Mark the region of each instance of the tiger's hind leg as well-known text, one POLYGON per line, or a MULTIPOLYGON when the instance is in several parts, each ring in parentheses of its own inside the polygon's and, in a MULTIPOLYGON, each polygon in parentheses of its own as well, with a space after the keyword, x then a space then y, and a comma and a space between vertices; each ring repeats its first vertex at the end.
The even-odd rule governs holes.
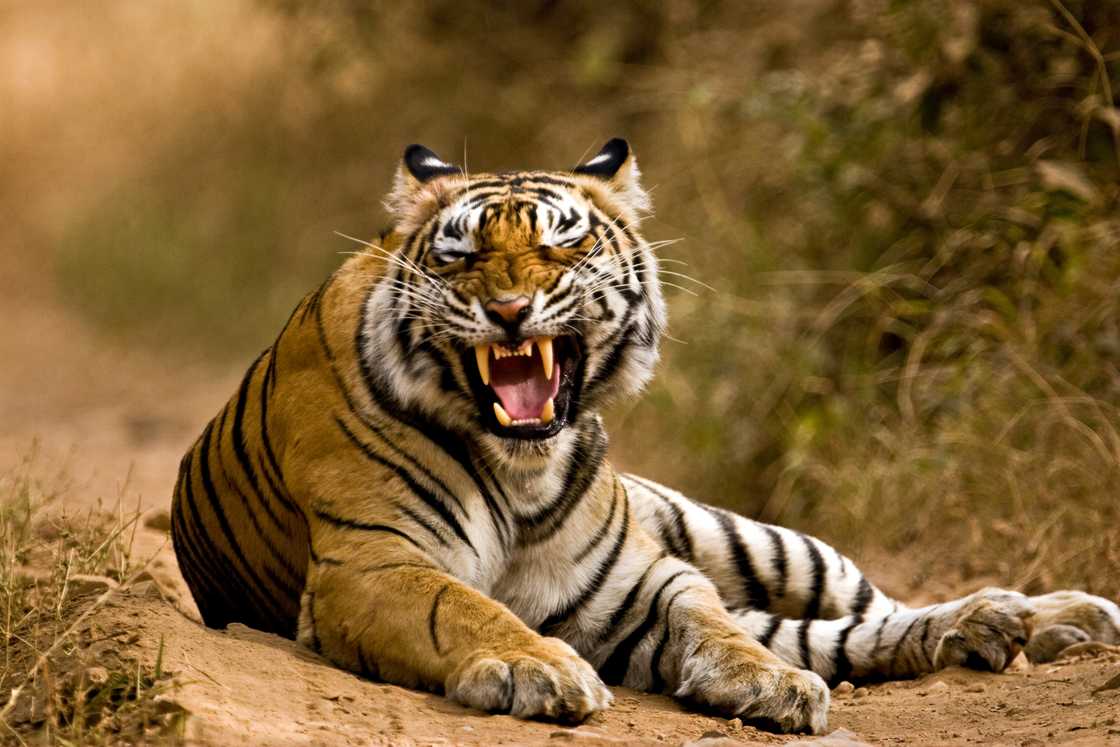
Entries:
POLYGON ((754 638, 789 663, 813 670, 832 684, 846 679, 869 680, 913 678, 953 665, 995 672, 1003 671, 1022 650, 1034 664, 1052 660, 1069 645, 1093 641, 1108 644, 1120 643, 1120 608, 1108 600, 1072 590, 1033 597, 998 589, 986 589, 955 601, 914 609, 900 609, 880 618, 865 619, 854 615, 834 620, 793 620, 760 611, 738 611, 732 615, 754 638))
POLYGON ((716 584, 722 599, 744 628, 789 663, 811 669, 827 679, 848 678, 886 679, 918 676, 954 664, 1001 672, 1022 649, 1032 662, 1051 661, 1070 645, 1091 641, 1120 645, 1120 609, 1111 601, 1073 590, 1028 598, 1015 592, 990 589, 947 603, 912 610, 887 596, 869 582, 852 561, 822 541, 794 531, 753 521, 725 510, 694 502, 676 491, 629 474, 624 477, 638 520, 666 551, 695 565, 716 584))
POLYGON ((1033 611, 1028 598, 1018 593, 990 589, 951 602, 914 609, 901 608, 877 619, 852 616, 831 620, 789 619, 762 611, 748 610, 732 613, 738 623, 753 637, 787 662, 814 671, 832 684, 845 680, 875 680, 912 678, 950 666, 958 665, 998 672, 1006 668, 1030 638, 1033 611))

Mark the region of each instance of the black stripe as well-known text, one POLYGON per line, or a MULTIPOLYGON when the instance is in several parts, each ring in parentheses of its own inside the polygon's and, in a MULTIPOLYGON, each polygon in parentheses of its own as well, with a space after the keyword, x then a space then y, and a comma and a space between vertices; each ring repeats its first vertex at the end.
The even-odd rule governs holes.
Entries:
POLYGON ((239 467, 250 487, 253 495, 274 524, 285 535, 289 527, 276 514, 274 508, 264 495, 247 450, 244 431, 244 421, 250 384, 267 351, 265 351, 252 363, 244 377, 238 391, 230 438, 239 467))
POLYGON ((924 661, 928 666, 931 671, 933 668, 933 660, 927 652, 927 646, 931 630, 932 615, 927 614, 923 622, 919 649, 924 661))
POLYGON ((893 676, 901 647, 910 634, 917 622, 919 618, 915 617, 906 628, 900 637, 896 641, 891 650, 889 661, 889 671, 893 676))
POLYGON ((770 622, 767 628, 762 635, 757 638, 757 642, 768 649, 772 640, 780 628, 784 619, 776 615, 770 615, 770 622))
POLYGON ((670 598, 666 605, 664 630, 661 637, 651 656, 650 662, 651 678, 651 684, 648 691, 656 693, 663 692, 666 686, 666 682, 660 670, 660 664, 664 650, 670 638, 671 632, 671 610, 674 603, 681 594, 685 593, 689 589, 682 589, 675 593, 670 598))
MULTIPOLYGON (((216 518, 232 554, 242 564, 245 574, 252 583, 261 600, 272 614, 274 620, 281 620, 287 618, 278 607, 278 601, 265 594, 265 586, 244 554, 223 507, 214 484, 211 471, 209 455, 212 450, 213 420, 204 431, 202 444, 199 449, 199 471, 202 484, 210 509, 216 518)), ((267 630, 275 629, 273 625, 268 625, 267 630)), ((225 410, 220 422, 224 422, 225 410)))
POLYGON ((367 445, 359 440, 340 418, 336 415, 334 419, 339 429, 343 431, 349 441, 370 460, 392 471, 408 488, 415 496, 419 498, 443 520, 469 549, 477 556, 477 551, 471 543, 459 521, 440 499, 417 482, 410 473, 402 467, 391 462, 377 454, 367 445))
POLYGON ((605 583, 618 560, 628 535, 630 521, 629 516, 629 505, 625 502, 622 519, 616 540, 609 553, 603 558, 590 581, 580 592, 580 593, 563 608, 550 615, 539 628, 549 635, 563 622, 570 618, 586 605, 604 587, 605 583))
POLYGON ((877 661, 878 652, 881 645, 882 637, 885 628, 893 614, 892 613, 881 619, 877 628, 876 631, 873 645, 870 652, 870 656, 873 663, 877 661))
POLYGON ((621 685, 630 667, 632 654, 637 645, 648 635, 656 624, 659 613, 658 606, 664 590, 680 576, 693 572, 689 570, 680 570, 669 576, 658 588, 654 594, 646 618, 629 635, 616 646, 600 670, 603 681, 610 685, 621 685))
POLYGON ((443 586, 436 594, 431 607, 428 618, 428 630, 430 639, 437 655, 442 656, 444 652, 442 651, 437 632, 437 615, 439 605, 444 595, 449 589, 452 584, 448 583, 443 586))
POLYGON ((692 540, 688 530, 686 517, 683 511, 670 496, 660 489, 655 483, 635 475, 627 475, 632 479, 655 496, 669 508, 673 515, 676 535, 680 549, 679 556, 691 563, 694 558, 694 552, 692 540))
POLYGON ((396 502, 394 505, 396 509, 427 531, 428 531, 439 544, 446 547, 449 546, 447 539, 423 517, 403 504, 396 502))
POLYGON ((388 533, 402 538, 419 549, 424 549, 417 541, 401 530, 387 525, 362 522, 333 515, 320 508, 315 508, 314 513, 316 517, 336 527, 359 531, 388 533))
POLYGON ((298 606, 298 599, 305 581, 304 575, 294 567, 291 561, 273 541, 269 534, 264 531, 248 499, 230 477, 221 448, 221 432, 213 450, 217 456, 217 465, 223 479, 233 495, 240 501, 243 512, 248 519, 260 542, 268 552, 276 566, 288 575, 287 579, 281 578, 274 569, 272 564, 261 563, 261 569, 280 591, 285 592, 294 606, 298 606))
POLYGON ((613 612, 608 625, 600 632, 599 641, 601 643, 617 630, 621 623, 635 603, 640 592, 653 569, 661 560, 668 556, 663 552, 651 563, 632 587, 623 601, 613 612))
POLYGON ((321 642, 318 635, 317 623, 315 611, 315 602, 316 596, 315 592, 307 592, 306 608, 308 611, 312 638, 311 645, 312 650, 318 653, 322 650, 321 642))
POLYGON ((783 538, 780 532, 771 525, 759 524, 767 533, 771 543, 771 559, 777 578, 777 587, 774 592, 775 596, 780 598, 785 596, 788 582, 788 557, 783 538))
MULTIPOLYGON (((194 492, 194 468, 196 464, 196 455, 199 462, 205 461, 202 438, 188 454, 184 461, 184 495, 189 512, 190 523, 183 526, 188 532, 187 536, 198 551, 198 560, 221 589, 229 601, 230 617, 211 621, 204 615, 204 621, 210 627, 223 627, 230 622, 238 621, 263 630, 275 630, 280 621, 262 618, 260 611, 269 607, 270 599, 266 597, 259 585, 249 583, 229 558, 228 554, 217 547, 205 525, 194 492), (240 599, 231 597, 228 592, 240 592, 240 599)), ((211 431, 213 424, 212 420, 204 431, 204 437, 211 431)), ((200 601, 200 612, 204 611, 200 601)))
POLYGON ((864 576, 861 575, 856 594, 850 613, 856 616, 861 616, 865 613, 871 602, 874 594, 873 588, 864 576))
MULTIPOLYGON (((623 495, 623 501, 626 502, 626 493, 617 477, 612 492, 611 504, 607 518, 596 531, 594 535, 579 553, 573 557, 573 563, 578 564, 597 548, 605 538, 609 531, 616 513, 619 501, 619 495, 623 495)), ((628 513, 628 502, 626 509, 628 513)))
POLYGON ((852 666, 846 651, 846 642, 852 630, 862 623, 862 618, 857 617, 840 632, 838 636, 832 658, 834 663, 834 672, 829 684, 833 686, 842 681, 850 679, 852 672, 852 666))
POLYGON ((267 381, 262 381, 260 401, 260 413, 259 418, 260 432, 259 436, 268 465, 271 469, 272 473, 262 467, 261 471, 265 476, 274 495, 286 506, 291 510, 299 512, 306 522, 306 515, 301 507, 292 500, 282 485, 285 481, 284 476, 277 457, 272 445, 268 427, 268 415, 272 386, 275 380, 275 375, 272 364, 276 361, 277 353, 274 347, 271 357, 269 366, 265 374, 267 381), (275 482, 271 474, 275 473, 275 482))
POLYGON ((811 663, 812 665, 809 637, 810 627, 814 619, 802 619, 799 625, 798 634, 799 646, 802 664, 802 668, 812 670, 811 663))
POLYGON ((819 619, 821 603, 825 587, 825 565, 822 556, 813 540, 805 535, 799 535, 805 545, 811 560, 811 582, 808 597, 802 619, 819 619))
POLYGON ((752 609, 767 610, 770 606, 769 593, 759 580, 746 548, 737 530, 734 517, 724 510, 702 504, 717 520, 728 544, 728 548, 743 583, 744 606, 752 609))
POLYGON ((569 459, 568 469, 560 490, 555 498, 534 514, 522 517, 523 524, 533 532, 522 539, 523 543, 540 542, 552 536, 561 529, 571 513, 587 493, 598 475, 606 453, 606 441, 599 421, 592 421, 589 435, 587 430, 582 432, 569 459))

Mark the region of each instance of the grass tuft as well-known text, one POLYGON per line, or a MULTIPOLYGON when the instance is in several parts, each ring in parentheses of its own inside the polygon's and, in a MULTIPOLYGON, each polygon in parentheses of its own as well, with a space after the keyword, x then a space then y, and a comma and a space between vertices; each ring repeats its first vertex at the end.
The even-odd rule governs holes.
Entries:
POLYGON ((3 601, 0 623, 4 661, 0 676, 0 725, 6 741, 23 744, 71 745, 84 744, 109 745, 153 741, 176 743, 182 735, 187 713, 172 699, 176 687, 171 673, 163 670, 163 640, 154 668, 129 649, 140 640, 124 628, 105 629, 94 614, 144 571, 131 560, 131 542, 139 514, 117 511, 92 510, 79 517, 66 515, 62 499, 68 486, 63 475, 39 478, 37 461, 32 455, 16 470, 0 478, 0 594, 3 601))

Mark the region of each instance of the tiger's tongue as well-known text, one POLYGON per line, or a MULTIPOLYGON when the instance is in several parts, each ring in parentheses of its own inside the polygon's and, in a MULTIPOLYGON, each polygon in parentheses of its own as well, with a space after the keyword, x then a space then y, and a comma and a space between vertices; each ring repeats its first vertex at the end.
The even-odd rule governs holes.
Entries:
POLYGON ((491 363, 490 378, 490 385, 499 399, 502 406, 512 419, 517 420, 539 418, 548 398, 555 397, 559 388, 559 365, 554 363, 554 371, 551 380, 545 377, 538 355, 509 357, 495 360, 491 363))

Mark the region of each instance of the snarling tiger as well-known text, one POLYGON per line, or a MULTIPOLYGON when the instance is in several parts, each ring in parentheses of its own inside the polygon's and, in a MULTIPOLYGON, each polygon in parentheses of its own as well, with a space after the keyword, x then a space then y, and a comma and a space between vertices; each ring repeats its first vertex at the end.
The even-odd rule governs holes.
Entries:
POLYGON ((1001 671, 1021 649, 1039 661, 1078 641, 1120 642, 1120 609, 1108 600, 1073 591, 1029 598, 1011 591, 985 590, 953 602, 911 609, 883 595, 844 555, 813 537, 749 520, 610 467, 601 411, 610 401, 637 395, 653 373, 666 317, 654 251, 638 231, 649 202, 628 144, 617 138, 572 171, 467 174, 419 145, 407 148, 387 203, 392 227, 300 302, 275 342, 250 367, 238 390, 185 456, 175 491, 172 528, 177 558, 207 626, 236 622, 295 638, 340 666, 382 681, 437 690, 467 706, 519 716, 578 721, 612 703, 607 683, 672 694, 698 706, 791 732, 825 729, 831 681, 910 677, 955 664, 1001 671))

